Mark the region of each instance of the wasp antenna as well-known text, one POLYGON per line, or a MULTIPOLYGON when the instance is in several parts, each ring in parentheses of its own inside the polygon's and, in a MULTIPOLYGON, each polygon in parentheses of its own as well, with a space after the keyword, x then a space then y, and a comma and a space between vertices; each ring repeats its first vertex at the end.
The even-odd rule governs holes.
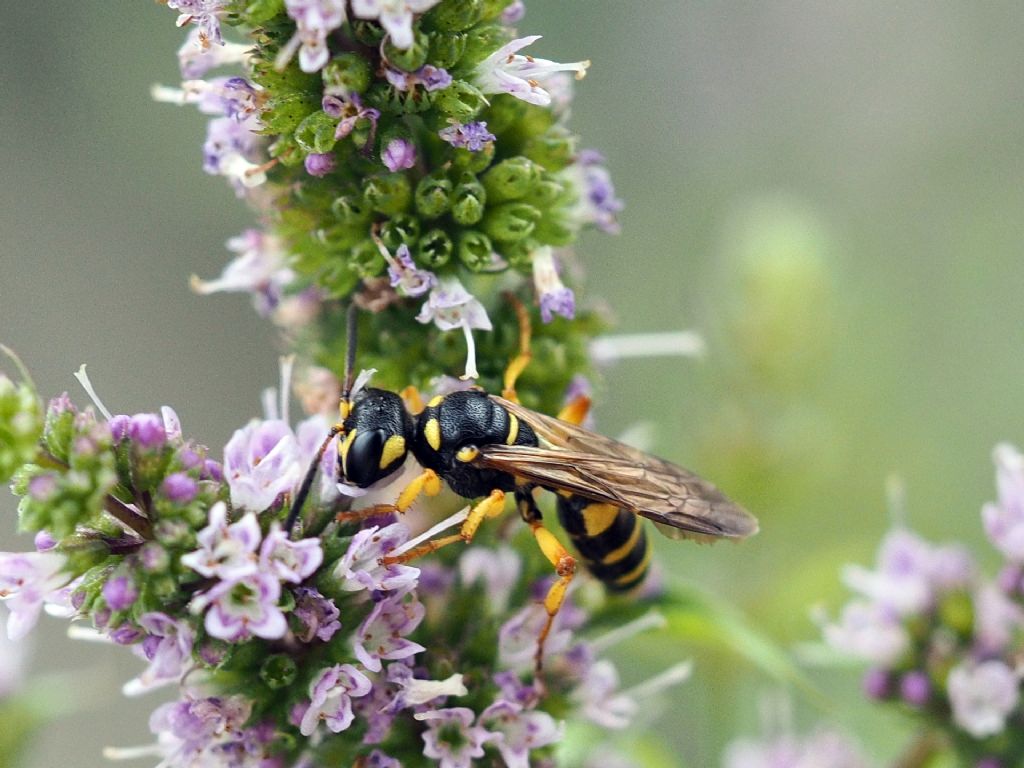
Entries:
POLYGON ((358 328, 357 324, 358 316, 358 308, 354 301, 348 305, 346 320, 346 341, 347 345, 344 382, 342 396, 342 400, 346 402, 350 399, 353 387, 355 370, 355 357, 357 344, 358 328))
POLYGON ((330 441, 343 429, 342 425, 338 424, 332 428, 320 446, 309 466, 293 502, 292 506, 284 526, 286 533, 290 534, 298 518, 305 500, 309 493, 319 465, 330 441))

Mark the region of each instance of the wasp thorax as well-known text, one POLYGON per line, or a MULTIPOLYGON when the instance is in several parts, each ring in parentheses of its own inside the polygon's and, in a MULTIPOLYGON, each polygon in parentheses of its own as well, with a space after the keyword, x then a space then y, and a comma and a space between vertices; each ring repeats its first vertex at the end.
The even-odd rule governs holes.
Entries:
POLYGON ((342 477, 349 483, 361 487, 367 487, 398 470, 404 462, 412 432, 412 421, 401 398, 395 393, 377 389, 367 389, 357 399, 344 423, 344 436, 339 445, 339 463, 342 477))

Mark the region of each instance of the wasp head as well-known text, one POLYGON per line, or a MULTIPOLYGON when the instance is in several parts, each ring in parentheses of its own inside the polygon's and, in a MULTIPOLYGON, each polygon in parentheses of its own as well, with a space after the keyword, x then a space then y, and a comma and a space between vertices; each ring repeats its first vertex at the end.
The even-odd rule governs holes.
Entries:
POLYGON ((360 391, 352 403, 344 422, 343 436, 339 444, 339 466, 341 479, 353 485, 365 488, 398 470, 404 462, 413 433, 413 422, 401 398, 395 393, 380 389, 368 388, 360 391))

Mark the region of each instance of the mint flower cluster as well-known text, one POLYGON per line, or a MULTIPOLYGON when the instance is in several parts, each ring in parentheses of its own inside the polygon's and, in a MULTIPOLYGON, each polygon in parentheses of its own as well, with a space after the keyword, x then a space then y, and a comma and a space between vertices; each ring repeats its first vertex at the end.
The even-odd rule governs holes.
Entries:
POLYGON ((197 291, 244 290, 251 292, 259 310, 290 330, 317 325, 322 346, 310 345, 309 356, 335 370, 341 358, 331 342, 340 319, 332 300, 353 296, 363 309, 386 315, 380 326, 405 326, 400 345, 385 346, 377 329, 362 339, 361 350, 387 386, 425 385, 434 377, 454 371, 494 389, 501 371, 494 365, 515 350, 511 334, 496 334, 497 356, 482 348, 478 367, 473 331, 489 331, 512 318, 509 307, 498 298, 501 290, 515 290, 538 307, 543 323, 567 322, 557 336, 568 354, 549 354, 540 343, 548 385, 527 396, 552 408, 572 377, 586 368, 585 340, 597 326, 588 312, 578 316, 574 291, 562 281, 560 263, 584 226, 615 233, 620 203, 598 152, 580 149, 567 123, 574 79, 582 78, 590 62, 558 63, 527 54, 540 35, 519 37, 513 27, 525 15, 524 3, 487 0, 273 0, 249 3, 228 0, 168 1, 190 33, 180 52, 181 88, 154 87, 157 100, 194 105, 210 116, 202 163, 208 173, 223 176, 259 213, 262 226, 228 243, 238 255, 219 279, 193 281, 197 291), (432 349, 431 359, 385 363, 399 349, 432 349), (449 331, 466 339, 457 354, 449 331))
POLYGON ((987 537, 1006 559, 996 580, 984 579, 969 551, 958 545, 935 546, 903 527, 891 531, 882 542, 874 569, 848 565, 842 576, 857 596, 844 607, 837 621, 824 627, 825 640, 838 650, 871 664, 863 682, 866 694, 875 699, 894 702, 919 715, 928 726, 941 733, 963 764, 983 768, 1018 766, 1024 757, 1024 709, 1021 705, 1021 655, 1024 639, 1024 455, 1005 443, 994 450, 999 500, 984 506, 982 516, 987 537))
MULTIPOLYGON (((70 634, 130 648, 145 666, 123 689, 130 697, 169 687, 175 699, 156 707, 150 721, 152 745, 108 750, 110 758, 151 756, 162 766, 245 767, 344 765, 387 766, 434 764, 454 768, 484 757, 519 767, 550 760, 567 716, 593 721, 610 730, 628 727, 648 696, 687 677, 686 664, 630 689, 623 689, 606 649, 662 622, 653 612, 600 637, 586 632, 592 612, 568 602, 547 642, 544 681, 533 676, 534 650, 547 614, 540 600, 550 583, 550 571, 539 558, 525 558, 499 537, 482 535, 482 543, 410 564, 385 564, 384 557, 403 553, 465 518, 465 509, 415 537, 411 520, 382 514, 362 524, 336 514, 353 502, 350 488, 325 479, 322 490, 328 513, 308 527, 306 537, 294 540, 281 528, 300 481, 328 424, 317 414, 291 428, 286 412, 271 413, 236 431, 221 455, 185 438, 173 409, 128 416, 79 410, 65 394, 51 401, 37 432, 27 431, 11 448, 33 455, 13 476, 22 529, 35 534, 36 552, 0 553, 0 595, 9 610, 7 635, 22 638, 45 612, 75 620, 70 634)), ((392 488, 355 499, 355 510, 388 499, 392 488)), ((22 397, 32 388, 0 378, 1 393, 22 397)))

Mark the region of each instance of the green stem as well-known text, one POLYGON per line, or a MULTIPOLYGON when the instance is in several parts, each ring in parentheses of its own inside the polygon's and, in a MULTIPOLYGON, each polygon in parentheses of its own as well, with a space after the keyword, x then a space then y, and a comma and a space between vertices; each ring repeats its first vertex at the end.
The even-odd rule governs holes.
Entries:
POLYGON ((949 745, 941 733, 932 730, 920 732, 893 764, 892 768, 927 768, 944 750, 949 745))

